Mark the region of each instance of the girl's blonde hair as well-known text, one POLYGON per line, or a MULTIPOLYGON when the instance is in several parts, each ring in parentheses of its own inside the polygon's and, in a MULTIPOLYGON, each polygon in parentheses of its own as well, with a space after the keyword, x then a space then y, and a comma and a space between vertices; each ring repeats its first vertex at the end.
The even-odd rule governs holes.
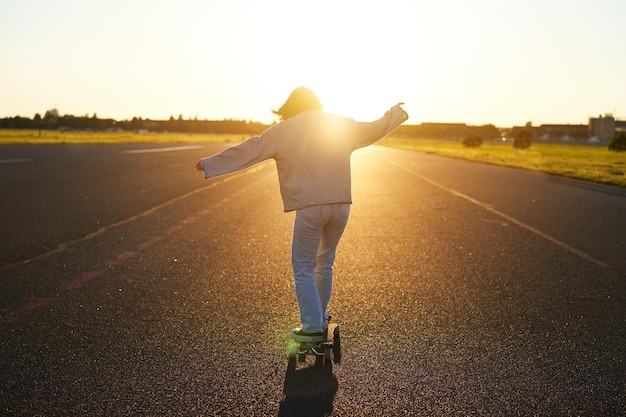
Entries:
POLYGON ((314 93, 310 89, 303 87, 299 87, 292 91, 285 103, 277 110, 272 110, 274 114, 280 115, 281 120, 285 120, 305 111, 314 110, 322 111, 322 107, 320 102, 314 93))

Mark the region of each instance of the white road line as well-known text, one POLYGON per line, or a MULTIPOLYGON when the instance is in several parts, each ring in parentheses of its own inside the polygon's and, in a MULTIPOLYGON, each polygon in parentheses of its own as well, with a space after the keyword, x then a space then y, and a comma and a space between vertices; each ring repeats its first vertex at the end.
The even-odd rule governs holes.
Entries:
POLYGON ((8 324, 15 323, 19 322, 31 313, 40 309, 57 300, 54 298, 32 298, 28 303, 17 309, 0 318, 0 324, 8 324))
POLYGON ((202 146, 196 145, 189 145, 187 146, 168 147, 158 148, 149 148, 145 149, 129 150, 123 151, 123 153, 132 154, 150 153, 163 152, 177 151, 186 150, 197 149, 202 148, 202 146))
POLYGON ((0 159, 0 164, 11 163, 30 162, 32 161, 32 159, 20 158, 10 158, 6 159, 0 159))
POLYGON ((598 266, 605 268, 611 268, 607 264, 582 251, 571 246, 537 229, 518 220, 495 209, 490 205, 475 199, 467 195, 445 186, 419 174, 392 161, 386 160, 389 163, 422 180, 455 196, 462 198, 528 231, 582 258, 598 266))
MULTIPOLYGON (((164 207, 196 194, 244 175, 258 171, 269 164, 261 164, 230 175, 209 185, 186 193, 151 208, 139 214, 118 222, 101 228, 94 232, 77 239, 61 244, 53 250, 28 260, 2 266, 0 268, 7 268, 43 259, 65 250, 71 244, 88 240, 104 233, 113 228, 129 223, 146 216, 164 207)), ((29 315, 37 311, 58 299, 58 297, 46 298, 41 297, 32 299, 24 305, 0 317, 0 324, 8 324, 20 322, 29 315)), ((97 279, 105 274, 105 270, 95 269, 86 272, 74 279, 61 284, 58 288, 62 290, 76 290, 90 281, 97 279)), ((171 235, 183 229, 185 225, 194 223, 199 217, 210 214, 212 210, 207 208, 198 213, 184 219, 182 223, 165 230, 166 234, 171 235)), ((104 262, 107 267, 122 265, 138 255, 139 251, 125 251, 120 253, 115 257, 104 262)), ((140 244, 139 249, 146 249, 165 238, 156 236, 140 244)), ((227 197, 212 206, 218 206, 228 201, 231 198, 227 197)), ((235 194, 242 193, 246 189, 255 185, 253 185, 238 190, 235 194)), ((275 173, 269 173, 265 177, 273 177, 275 173)))
POLYGON ((32 258, 3 265, 0 266, 0 269, 7 269, 41 260, 64 251, 71 245, 81 242, 90 240, 114 228, 133 222, 138 219, 145 217, 167 206, 184 199, 230 181, 236 178, 262 170, 264 167, 269 166, 268 163, 263 163, 244 170, 231 174, 213 182, 206 186, 192 190, 186 193, 156 205, 143 212, 120 221, 102 227, 97 230, 82 237, 58 244, 56 248, 32 258))

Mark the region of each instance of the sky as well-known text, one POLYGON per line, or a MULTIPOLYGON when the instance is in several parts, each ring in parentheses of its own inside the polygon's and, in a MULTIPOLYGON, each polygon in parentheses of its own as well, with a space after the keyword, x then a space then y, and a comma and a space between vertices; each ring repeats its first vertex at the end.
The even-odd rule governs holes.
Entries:
POLYGON ((138 117, 160 120, 177 117, 215 120, 240 119, 270 123, 275 120, 271 110, 279 108, 293 89, 303 85, 315 91, 326 111, 361 120, 376 120, 390 107, 401 101, 410 116, 408 123, 441 122, 504 127, 527 124, 587 124, 588 118, 611 113, 619 119, 626 119, 626 23, 626 1, 622 0, 287 0, 103 0, 0 0, 0 117, 31 117, 56 108, 61 115, 92 116, 122 120, 138 117))

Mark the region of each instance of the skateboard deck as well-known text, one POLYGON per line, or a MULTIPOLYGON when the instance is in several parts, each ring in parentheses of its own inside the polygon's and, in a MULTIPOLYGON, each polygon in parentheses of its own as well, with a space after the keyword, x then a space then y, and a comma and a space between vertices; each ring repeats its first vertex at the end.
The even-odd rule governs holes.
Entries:
POLYGON ((304 362, 307 355, 315 356, 318 359, 323 359, 327 361, 333 359, 336 364, 341 361, 340 339, 340 326, 336 323, 332 323, 328 325, 325 340, 321 342, 299 342, 292 340, 289 347, 289 358, 290 360, 298 358, 299 362, 304 362))

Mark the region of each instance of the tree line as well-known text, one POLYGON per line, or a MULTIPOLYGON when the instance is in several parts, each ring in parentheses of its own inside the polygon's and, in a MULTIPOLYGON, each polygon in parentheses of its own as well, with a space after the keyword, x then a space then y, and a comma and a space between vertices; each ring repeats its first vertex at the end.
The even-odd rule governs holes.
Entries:
POLYGON ((89 116, 60 115, 57 109, 47 110, 43 117, 38 113, 32 118, 17 116, 0 119, 0 129, 48 130, 105 131, 139 131, 162 132, 191 133, 236 134, 258 134, 269 126, 258 122, 235 119, 212 120, 184 119, 181 115, 177 118, 171 117, 167 120, 153 120, 134 117, 130 120, 119 121, 112 119, 99 119, 96 114, 89 116))
MULTIPOLYGON (((32 118, 17 116, 0 119, 0 129, 102 131, 137 131, 218 134, 257 134, 271 126, 263 123, 236 119, 212 120, 184 119, 182 115, 177 118, 171 117, 167 120, 152 120, 135 117, 130 120, 101 119, 95 114, 88 116, 60 115, 57 109, 50 109, 42 116, 38 113, 32 118)), ((423 123, 419 125, 402 125, 396 130, 395 135, 411 138, 431 138, 454 139, 464 138, 471 134, 478 136, 487 140, 498 139, 501 131, 493 125, 473 126, 460 123, 423 123)))

